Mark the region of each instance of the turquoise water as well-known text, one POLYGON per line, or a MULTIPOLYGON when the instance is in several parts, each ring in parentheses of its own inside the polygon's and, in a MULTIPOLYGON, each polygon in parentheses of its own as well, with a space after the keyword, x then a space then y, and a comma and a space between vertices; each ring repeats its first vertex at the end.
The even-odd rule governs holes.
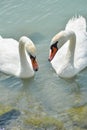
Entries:
MULTIPOLYGON (((59 78, 55 72, 52 68, 50 63, 48 61, 49 47, 51 38, 58 32, 63 29, 64 29, 66 24, 70 18, 76 15, 83 15, 87 20, 87 0, 72 0, 74 1, 68 0, 45 0, 47 1, 41 0, 36 0, 38 1, 32 0, 12 0, 6 1, 8 0, 4 0, 0 2, 0 35, 3 37, 11 37, 17 40, 23 35, 30 37, 35 44, 37 48, 37 57, 39 64, 39 71, 35 73, 35 77, 27 80, 23 80, 12 76, 5 75, 7 74, 0 73, 0 106, 9 107, 13 108, 11 109, 16 109, 21 112, 20 116, 17 117, 17 120, 13 120, 8 124, 2 126, 7 130, 12 130, 14 129, 19 130, 23 129, 24 130, 29 130, 28 126, 25 125, 24 120, 24 119, 29 117, 26 113, 27 112, 28 113, 49 115, 58 119, 64 123, 64 127, 69 130, 74 130, 74 126, 72 122, 73 121, 68 118, 68 114, 65 111, 73 107, 77 107, 86 105, 87 103, 87 69, 86 69, 80 73, 74 78, 70 80, 66 80, 59 78)), ((79 123, 79 128, 81 127, 79 123)), ((6 120, 3 121, 6 122, 6 120)))

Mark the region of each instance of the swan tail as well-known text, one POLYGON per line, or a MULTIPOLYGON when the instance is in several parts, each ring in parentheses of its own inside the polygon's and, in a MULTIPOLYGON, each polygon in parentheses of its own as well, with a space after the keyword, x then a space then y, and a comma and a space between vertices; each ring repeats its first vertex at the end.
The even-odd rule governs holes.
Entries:
POLYGON ((82 32, 86 32, 86 19, 82 16, 78 16, 80 17, 74 17, 68 21, 68 22, 66 26, 65 30, 71 30, 75 32, 79 32, 77 31, 82 32))

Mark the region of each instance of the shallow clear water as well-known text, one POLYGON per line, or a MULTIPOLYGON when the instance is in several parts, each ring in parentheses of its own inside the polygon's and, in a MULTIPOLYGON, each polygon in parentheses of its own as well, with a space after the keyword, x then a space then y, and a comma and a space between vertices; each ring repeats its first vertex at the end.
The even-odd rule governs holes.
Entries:
POLYGON ((67 22, 72 16, 79 15, 83 15, 86 19, 87 17, 87 1, 85 0, 84 1, 80 0, 72 0, 74 1, 68 0, 45 0, 47 1, 41 0, 36 0, 38 1, 32 0, 12 0, 6 1, 8 0, 4 0, 0 2, 0 35, 3 37, 11 37, 18 40, 22 35, 25 35, 31 38, 34 42, 37 48, 37 56, 39 64, 39 71, 35 73, 34 77, 30 79, 24 80, 11 76, 6 75, 2 73, 0 73, 0 106, 8 107, 9 106, 20 111, 22 115, 23 116, 18 116, 17 120, 13 120, 8 124, 10 125, 2 126, 7 129, 11 130, 14 128, 18 128, 19 125, 21 130, 22 129, 29 130, 23 122, 24 118, 28 118, 28 116, 25 112, 25 111, 33 113, 40 113, 44 112, 44 113, 57 118, 62 121, 63 121, 65 127, 71 130, 73 129, 72 125, 69 119, 66 119, 69 117, 66 117, 67 113, 65 111, 73 107, 80 106, 87 104, 87 84, 86 86, 87 80, 87 69, 86 69, 79 74, 74 78, 70 80, 66 80, 59 78, 55 72, 52 68, 50 63, 48 61, 49 47, 51 38, 58 32, 63 29, 64 29, 67 22))

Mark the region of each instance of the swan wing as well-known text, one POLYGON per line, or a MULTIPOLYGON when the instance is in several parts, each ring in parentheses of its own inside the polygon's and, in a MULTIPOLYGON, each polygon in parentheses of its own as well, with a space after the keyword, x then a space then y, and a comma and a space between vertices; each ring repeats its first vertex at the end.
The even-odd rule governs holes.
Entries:
POLYGON ((76 45, 74 59, 75 66, 79 69, 82 69, 86 67, 87 65, 87 38, 86 25, 86 21, 84 17, 80 16, 77 18, 78 17, 73 17, 73 18, 69 20, 66 26, 65 30, 70 30, 75 32, 76 36, 76 45))
POLYGON ((71 19, 70 19, 66 25, 65 30, 71 30, 75 32, 77 31, 78 33, 78 31, 81 32, 86 32, 86 21, 84 17, 80 16, 78 17, 74 17, 71 19))
POLYGON ((3 72, 12 74, 12 73, 16 72, 19 64, 19 59, 18 46, 18 42, 16 40, 12 39, 5 39, 1 38, 0 41, 0 71, 4 71, 3 72))

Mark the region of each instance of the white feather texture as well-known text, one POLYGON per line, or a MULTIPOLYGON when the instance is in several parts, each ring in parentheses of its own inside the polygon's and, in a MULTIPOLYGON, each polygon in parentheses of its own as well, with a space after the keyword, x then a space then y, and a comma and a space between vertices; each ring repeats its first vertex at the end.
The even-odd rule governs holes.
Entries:
POLYGON ((87 38, 86 25, 86 21, 84 17, 80 16, 78 17, 74 17, 68 21, 67 25, 66 26, 64 32, 63 30, 60 37, 59 34, 58 34, 53 37, 57 37, 54 39, 58 40, 62 39, 61 43, 57 43, 63 45, 60 49, 60 46, 59 49, 56 54, 52 61, 51 60, 52 66, 55 70, 57 74, 61 77, 66 78, 70 78, 74 76, 87 66, 87 38), (66 40, 66 41, 63 40, 67 39, 66 40))
MULTIPOLYGON (((14 75, 18 77, 24 78, 28 78, 34 76, 34 73, 31 61, 29 56, 26 50, 26 48, 28 48, 27 50, 31 51, 31 49, 29 47, 33 46, 34 46, 34 49, 35 49, 35 47, 33 43, 30 39, 24 36, 20 38, 19 42, 13 39, 9 38, 2 38, 1 36, 0 41, 0 71, 1 71, 8 74, 14 75)), ((33 47, 32 48, 33 53, 36 51, 34 50, 33 51, 33 47)))

